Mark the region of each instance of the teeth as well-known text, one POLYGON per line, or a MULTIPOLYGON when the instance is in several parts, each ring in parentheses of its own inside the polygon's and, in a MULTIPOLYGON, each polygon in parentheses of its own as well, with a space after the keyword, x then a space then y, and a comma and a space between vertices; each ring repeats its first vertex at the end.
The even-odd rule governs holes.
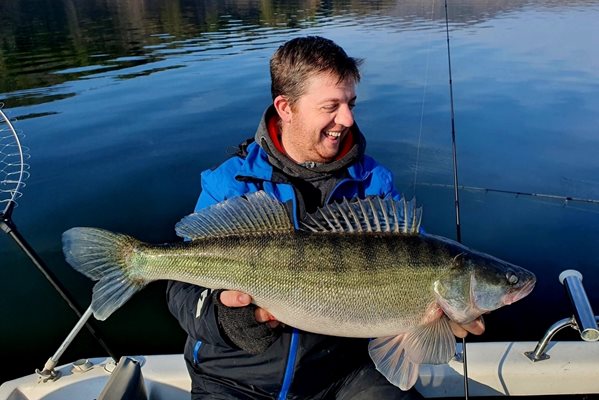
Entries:
POLYGON ((328 131, 325 133, 329 136, 337 138, 341 136, 341 132, 339 131, 328 131))

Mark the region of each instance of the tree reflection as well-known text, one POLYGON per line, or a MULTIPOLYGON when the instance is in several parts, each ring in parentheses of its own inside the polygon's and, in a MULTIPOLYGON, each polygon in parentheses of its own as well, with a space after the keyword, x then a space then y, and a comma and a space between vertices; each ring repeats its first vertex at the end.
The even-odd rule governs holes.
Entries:
MULTIPOLYGON (((418 23, 425 19, 441 21, 444 17, 443 2, 430 0, 323 0, 70 0, 1 0, 0 8, 0 98, 5 98, 8 93, 56 85, 100 70, 107 71, 150 62, 165 56, 154 49, 166 46, 175 46, 193 41, 196 51, 201 51, 201 47, 257 38, 256 29, 299 29, 309 26, 330 23, 332 17, 347 15, 357 18, 374 14, 392 18, 403 24, 418 23), (134 56, 138 59, 123 62, 121 58, 134 56)), ((450 21, 456 26, 475 23, 526 5, 527 0, 472 0, 454 4, 450 10, 450 21)), ((548 6, 574 2, 545 0, 548 6)))

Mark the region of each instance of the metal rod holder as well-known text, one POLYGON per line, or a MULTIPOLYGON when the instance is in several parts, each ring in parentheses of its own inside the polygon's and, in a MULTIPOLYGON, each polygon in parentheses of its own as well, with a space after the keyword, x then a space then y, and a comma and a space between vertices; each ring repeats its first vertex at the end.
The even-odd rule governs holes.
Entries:
POLYGON ((574 310, 574 316, 581 338, 585 341, 599 341, 599 330, 595 316, 582 283, 582 275, 579 271, 573 270, 565 270, 559 275, 559 279, 565 288, 574 310))
POLYGON ((553 324, 547 331, 541 340, 537 344, 533 351, 523 353, 533 362, 545 360, 551 358, 545 352, 546 349, 551 340, 558 332, 567 327, 575 328, 575 321, 571 318, 565 318, 553 324))
POLYGON ((574 310, 574 314, 572 317, 563 319, 555 323, 548 329, 543 337, 537 344, 533 351, 525 352, 525 355, 533 362, 545 360, 550 358, 545 351, 551 340, 558 332, 567 327, 570 327, 577 330, 584 341, 599 341, 599 331, 598 326, 599 320, 599 316, 595 316, 592 309, 582 283, 582 274, 575 270, 564 270, 559 276, 559 280, 564 286, 574 310))

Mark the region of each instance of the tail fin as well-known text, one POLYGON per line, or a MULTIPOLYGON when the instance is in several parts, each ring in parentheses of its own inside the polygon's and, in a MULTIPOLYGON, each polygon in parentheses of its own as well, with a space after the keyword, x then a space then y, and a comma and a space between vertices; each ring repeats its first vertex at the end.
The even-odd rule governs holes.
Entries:
POLYGON ((133 294, 142 289, 150 281, 142 281, 138 275, 132 276, 132 268, 129 261, 134 250, 141 242, 129 236, 117 234, 102 229, 77 227, 63 233, 63 252, 68 263, 75 269, 93 280, 100 281, 94 286, 91 306, 96 319, 104 320, 131 298, 133 294))

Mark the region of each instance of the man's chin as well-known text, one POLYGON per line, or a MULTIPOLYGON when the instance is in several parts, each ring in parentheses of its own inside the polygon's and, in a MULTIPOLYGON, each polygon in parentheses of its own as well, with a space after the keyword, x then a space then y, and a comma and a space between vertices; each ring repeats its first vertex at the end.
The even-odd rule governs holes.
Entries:
POLYGON ((320 162, 328 163, 333 161, 337 158, 338 154, 338 149, 331 149, 331 150, 326 152, 326 153, 321 155, 323 160, 323 161, 320 162))

